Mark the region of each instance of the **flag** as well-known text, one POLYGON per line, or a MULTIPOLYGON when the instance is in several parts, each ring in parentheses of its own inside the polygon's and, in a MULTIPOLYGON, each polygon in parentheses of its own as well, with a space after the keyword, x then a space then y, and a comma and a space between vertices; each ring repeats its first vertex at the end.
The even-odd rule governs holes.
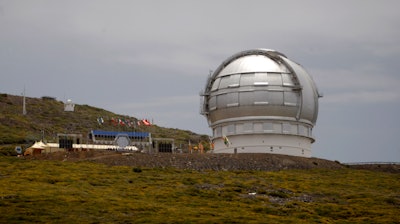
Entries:
POLYGON ((208 135, 209 141, 210 150, 214 150, 214 144, 213 139, 209 136, 208 135))
POLYGON ((98 117, 100 118, 97 118, 97 121, 99 125, 101 125, 105 122, 104 121, 102 117, 98 117))
POLYGON ((202 143, 200 142, 199 141, 198 148, 201 153, 203 153, 204 149, 204 147, 202 143))
POLYGON ((224 135, 223 138, 224 143, 228 148, 230 144, 231 144, 228 138, 224 135))
POLYGON ((142 122, 145 126, 150 126, 151 124, 147 119, 143 119, 142 122))
POLYGON ((111 122, 114 126, 119 123, 117 121, 116 119, 112 117, 111 120, 111 122))
POLYGON ((212 141, 210 144, 210 149, 213 150, 214 150, 214 143, 212 141))

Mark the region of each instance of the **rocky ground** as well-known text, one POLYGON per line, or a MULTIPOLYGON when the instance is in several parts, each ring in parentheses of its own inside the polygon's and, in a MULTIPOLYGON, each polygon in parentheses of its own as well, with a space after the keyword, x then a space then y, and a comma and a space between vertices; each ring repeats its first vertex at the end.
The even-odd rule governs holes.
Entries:
POLYGON ((31 159, 70 161, 91 161, 106 164, 112 166, 125 166, 153 168, 165 168, 170 167, 182 169, 201 170, 222 170, 226 171, 241 170, 254 170, 273 171, 289 169, 310 169, 314 168, 337 169, 345 167, 337 162, 315 158, 305 158, 292 156, 269 154, 190 154, 184 153, 180 154, 162 153, 149 154, 147 153, 125 153, 110 151, 90 151, 88 152, 61 152, 37 155, 29 158, 31 159))
POLYGON ((385 172, 396 173, 400 173, 400 164, 396 164, 392 163, 394 164, 361 164, 345 165, 348 167, 355 169, 371 170, 385 172))

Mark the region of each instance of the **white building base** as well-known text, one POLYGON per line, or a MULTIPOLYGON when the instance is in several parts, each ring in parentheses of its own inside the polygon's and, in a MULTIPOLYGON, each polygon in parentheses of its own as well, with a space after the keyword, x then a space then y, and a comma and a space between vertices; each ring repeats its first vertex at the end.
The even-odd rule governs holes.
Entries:
POLYGON ((280 154, 296 156, 307 157, 311 157, 311 147, 312 139, 305 137, 293 135, 264 134, 263 134, 253 134, 249 135, 242 135, 226 136, 229 140, 230 144, 226 145, 225 146, 223 138, 214 138, 214 153, 263 153, 280 154))

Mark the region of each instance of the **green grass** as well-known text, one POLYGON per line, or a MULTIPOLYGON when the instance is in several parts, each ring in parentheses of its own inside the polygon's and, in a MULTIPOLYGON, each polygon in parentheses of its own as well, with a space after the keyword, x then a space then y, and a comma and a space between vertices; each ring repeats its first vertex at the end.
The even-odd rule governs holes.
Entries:
POLYGON ((250 171, 231 172, 225 171, 211 171, 201 172, 188 170, 166 169, 151 169, 140 167, 110 166, 88 162, 67 162, 28 160, 12 157, 0 156, 0 223, 40 222, 59 223, 399 223, 400 199, 400 174, 394 174, 350 169, 328 170, 288 170, 276 172, 250 171))

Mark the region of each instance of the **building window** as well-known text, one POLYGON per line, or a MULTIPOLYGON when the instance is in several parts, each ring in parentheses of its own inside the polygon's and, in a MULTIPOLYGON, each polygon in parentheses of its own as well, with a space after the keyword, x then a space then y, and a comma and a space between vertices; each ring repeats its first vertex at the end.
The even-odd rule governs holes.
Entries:
POLYGON ((215 128, 214 129, 214 137, 221 137, 222 135, 222 128, 221 127, 217 127, 215 128))
POLYGON ((287 134, 290 133, 291 133, 291 124, 287 123, 283 123, 282 126, 283 133, 287 134))
POLYGON ((236 127, 236 133, 243 133, 244 131, 243 125, 244 127, 244 125, 240 123, 241 124, 237 124, 235 125, 236 127))
POLYGON ((268 122, 264 122, 266 123, 263 123, 263 131, 266 132, 273 132, 274 128, 273 130, 273 123, 268 122))
POLYGON ((235 127, 232 123, 231 125, 228 125, 227 128, 227 134, 232 135, 230 134, 235 134, 235 127))
POLYGON ((253 123, 249 122, 245 123, 244 122, 243 130, 244 128, 244 132, 253 132, 253 123))
POLYGON ((297 136, 298 132, 298 125, 296 124, 291 124, 291 132, 292 134, 296 134, 297 136))
POLYGON ((282 133, 282 124, 280 123, 273 123, 273 129, 275 133, 282 133))
POLYGON ((307 136, 307 128, 303 125, 298 125, 298 131, 299 135, 306 136, 307 136))

